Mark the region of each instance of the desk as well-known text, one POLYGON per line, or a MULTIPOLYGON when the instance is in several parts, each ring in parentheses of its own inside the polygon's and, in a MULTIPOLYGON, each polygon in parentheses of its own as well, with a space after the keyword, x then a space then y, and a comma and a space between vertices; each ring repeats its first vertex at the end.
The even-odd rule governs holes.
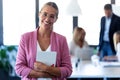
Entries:
POLYGON ((79 67, 75 68, 75 64, 76 63, 72 62, 73 70, 73 72, 71 76, 69 77, 72 78, 104 78, 102 79, 106 80, 106 78, 120 78, 120 67, 114 67, 116 66, 112 67, 104 67, 100 65, 101 63, 99 65, 95 65, 90 61, 81 61, 78 66, 79 67))

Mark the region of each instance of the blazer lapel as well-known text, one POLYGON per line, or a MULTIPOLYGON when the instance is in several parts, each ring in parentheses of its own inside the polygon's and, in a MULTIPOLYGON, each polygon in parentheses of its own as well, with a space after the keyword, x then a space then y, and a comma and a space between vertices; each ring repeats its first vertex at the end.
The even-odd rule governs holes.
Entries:
POLYGON ((113 26, 114 22, 114 18, 115 18, 113 13, 111 20, 110 27, 109 31, 110 30, 111 30, 113 26))
POLYGON ((56 44, 57 46, 56 40, 56 36, 54 32, 51 33, 50 41, 51 47, 51 51, 56 51, 56 44))
POLYGON ((103 19, 103 23, 102 27, 103 29, 103 33, 105 30, 105 16, 103 19))
POLYGON ((101 40, 103 40, 104 33, 105 29, 105 18, 104 16, 101 22, 101 40))

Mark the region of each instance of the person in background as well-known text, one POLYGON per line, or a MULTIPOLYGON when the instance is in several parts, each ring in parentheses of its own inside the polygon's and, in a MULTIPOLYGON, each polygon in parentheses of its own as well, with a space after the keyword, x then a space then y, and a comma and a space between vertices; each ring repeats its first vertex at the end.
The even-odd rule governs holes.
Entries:
POLYGON ((76 50, 80 50, 81 52, 81 50, 86 48, 87 46, 88 48, 88 44, 85 40, 85 37, 86 33, 84 29, 80 27, 75 27, 73 34, 73 40, 71 42, 69 48, 70 46, 70 52, 71 56, 73 56, 77 55, 76 52, 76 50))
MULTIPOLYGON (((21 76, 22 79, 20 80, 41 80, 40 78, 46 78, 45 80, 49 80, 47 78, 51 78, 53 80, 66 80, 66 78, 70 76, 72 72, 72 67, 70 58, 69 51, 66 39, 65 37, 61 35, 54 32, 53 31, 53 25, 57 20, 59 11, 57 6, 56 3, 52 2, 47 2, 42 8, 39 13, 39 19, 40 19, 39 23, 39 27, 34 31, 23 34, 21 38, 19 46, 18 51, 15 69, 17 74, 21 76), (49 66, 41 62, 36 61, 36 56, 37 50, 45 51, 49 51, 50 52, 55 51, 57 55, 56 59, 56 63, 55 66, 49 66), (38 46, 40 47, 37 47, 38 46)), ((45 79, 41 79, 43 80, 45 79)))
POLYGON ((118 31, 114 33, 114 38, 113 36, 115 50, 117 51, 117 55, 119 55, 120 53, 120 31, 118 31))
POLYGON ((116 31, 118 32, 115 32, 113 37, 114 45, 115 49, 117 54, 114 56, 105 56, 103 60, 106 61, 119 61, 120 63, 120 31, 116 31))
POLYGON ((117 53, 116 55, 119 62, 120 60, 120 31, 118 31, 114 34, 114 38, 112 39, 114 39, 114 43, 115 49, 117 53))
POLYGON ((98 54, 100 57, 100 59, 101 61, 104 56, 109 56, 116 55, 116 53, 113 42, 113 35, 116 31, 120 30, 120 18, 116 15, 113 13, 112 6, 111 4, 106 4, 104 7, 105 17, 104 15, 101 19, 101 28, 100 32, 99 45, 99 50, 98 54))

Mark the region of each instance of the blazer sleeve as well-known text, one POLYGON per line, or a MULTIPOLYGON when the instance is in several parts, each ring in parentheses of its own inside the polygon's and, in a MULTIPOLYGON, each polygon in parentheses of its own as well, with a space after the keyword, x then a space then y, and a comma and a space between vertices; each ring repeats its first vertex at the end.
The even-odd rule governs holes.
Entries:
POLYGON ((27 77, 30 72, 32 69, 27 66, 26 52, 25 50, 26 46, 25 48, 26 41, 25 43, 26 39, 24 35, 22 35, 18 49, 18 51, 16 61, 15 70, 17 74, 23 77, 27 77))
POLYGON ((67 43, 66 38, 63 38, 63 40, 61 48, 61 61, 62 59, 61 64, 60 70, 61 72, 61 78, 69 77, 71 75, 72 71, 72 67, 71 62, 70 55, 67 43))
POLYGON ((103 40, 104 30, 105 21, 105 17, 103 17, 101 18, 100 27, 100 33, 99 38, 98 51, 102 50, 101 49, 102 43, 103 40))

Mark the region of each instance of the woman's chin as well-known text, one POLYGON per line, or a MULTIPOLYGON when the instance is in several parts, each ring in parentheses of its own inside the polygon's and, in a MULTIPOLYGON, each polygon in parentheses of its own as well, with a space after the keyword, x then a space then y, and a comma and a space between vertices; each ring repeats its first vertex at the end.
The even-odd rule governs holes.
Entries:
POLYGON ((44 26, 44 27, 46 30, 50 30, 51 28, 51 26, 44 26))

